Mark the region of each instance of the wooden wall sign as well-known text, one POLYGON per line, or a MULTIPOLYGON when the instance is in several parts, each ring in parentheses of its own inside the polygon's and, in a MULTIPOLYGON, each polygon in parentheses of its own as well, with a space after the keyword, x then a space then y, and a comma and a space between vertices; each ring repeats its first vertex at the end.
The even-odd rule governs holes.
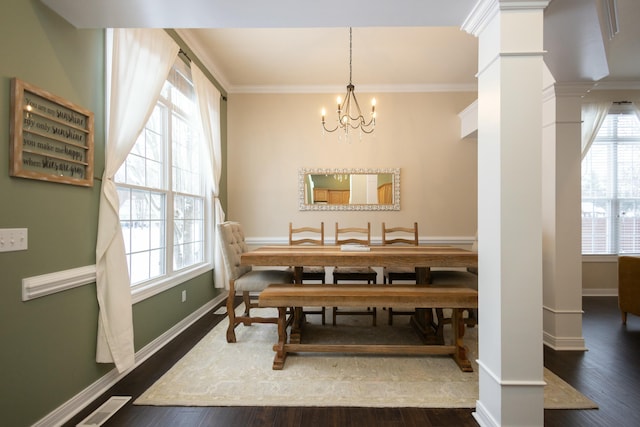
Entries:
POLYGON ((69 184, 89 187, 93 186, 94 152, 94 113, 14 77, 11 82, 10 159, 10 176, 69 184))

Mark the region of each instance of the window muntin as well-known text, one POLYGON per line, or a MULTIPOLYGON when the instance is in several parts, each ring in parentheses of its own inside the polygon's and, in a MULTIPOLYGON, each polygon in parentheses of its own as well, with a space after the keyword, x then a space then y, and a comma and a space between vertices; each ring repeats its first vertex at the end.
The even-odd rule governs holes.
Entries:
POLYGON ((208 213, 206 209, 206 183, 201 161, 203 157, 195 120, 196 109, 195 96, 190 78, 190 69, 179 59, 174 66, 161 92, 160 97, 144 129, 115 177, 120 201, 120 217, 132 287, 153 285, 153 282, 178 275, 182 272, 208 263, 206 234, 208 213))
POLYGON ((640 253, 640 187, 640 122, 633 112, 615 112, 608 115, 599 131, 595 140, 582 163, 582 253, 587 254, 607 254, 640 253))

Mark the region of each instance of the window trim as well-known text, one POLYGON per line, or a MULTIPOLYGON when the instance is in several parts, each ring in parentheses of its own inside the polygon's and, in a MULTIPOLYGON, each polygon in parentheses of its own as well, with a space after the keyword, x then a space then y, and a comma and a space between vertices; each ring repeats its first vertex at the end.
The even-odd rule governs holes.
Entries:
MULTIPOLYGON (((134 284, 130 284, 132 299, 132 305, 145 300, 202 275, 212 271, 214 267, 214 240, 211 236, 214 225, 211 185, 203 175, 204 193, 202 197, 204 205, 204 225, 203 229, 204 245, 203 262, 176 271, 166 272, 161 276, 156 277, 134 284)), ((167 197, 167 203, 173 203, 168 200, 177 194, 183 194, 169 188, 165 189, 156 189, 148 187, 141 187, 124 183, 116 182, 116 186, 121 186, 125 188, 139 188, 143 190, 159 191, 165 193, 167 197)), ((168 226, 167 233, 173 234, 173 216, 164 218, 168 226)), ((189 64, 187 64, 178 56, 175 62, 177 66, 189 68, 189 64)), ((162 172, 172 174, 172 165, 168 165, 168 171, 162 172)), ((166 257, 167 263, 173 263, 172 257, 166 257)), ((172 148, 164 146, 165 151, 172 148)), ((168 242, 165 250, 169 249, 168 242)))
POLYGON ((206 273, 213 270, 213 263, 210 259, 210 261, 190 268, 184 269, 170 276, 166 275, 160 278, 152 279, 131 287, 133 304, 154 296, 206 273))

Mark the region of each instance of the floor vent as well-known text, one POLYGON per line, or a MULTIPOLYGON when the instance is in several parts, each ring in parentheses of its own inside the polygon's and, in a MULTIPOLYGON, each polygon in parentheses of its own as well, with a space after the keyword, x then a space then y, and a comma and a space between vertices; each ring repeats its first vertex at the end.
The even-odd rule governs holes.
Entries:
POLYGON ((76 427, 95 427, 100 426, 128 402, 131 398, 131 396, 113 396, 81 422, 76 427))

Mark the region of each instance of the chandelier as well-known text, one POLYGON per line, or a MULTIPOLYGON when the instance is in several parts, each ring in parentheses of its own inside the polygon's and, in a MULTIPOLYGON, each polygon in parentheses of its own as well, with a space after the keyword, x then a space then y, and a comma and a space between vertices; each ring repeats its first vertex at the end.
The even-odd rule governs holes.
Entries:
POLYGON ((339 129, 344 133, 345 137, 348 137, 351 130, 358 130, 362 133, 369 134, 374 131, 376 120, 376 114, 375 110, 376 100, 372 98, 372 107, 368 122, 362 113, 354 91, 355 87, 352 83, 352 29, 350 26, 349 31, 349 83, 347 87, 344 103, 340 97, 337 98, 337 118, 335 127, 331 129, 327 128, 325 119, 326 111, 322 108, 322 122, 323 130, 327 132, 333 132, 339 129))

